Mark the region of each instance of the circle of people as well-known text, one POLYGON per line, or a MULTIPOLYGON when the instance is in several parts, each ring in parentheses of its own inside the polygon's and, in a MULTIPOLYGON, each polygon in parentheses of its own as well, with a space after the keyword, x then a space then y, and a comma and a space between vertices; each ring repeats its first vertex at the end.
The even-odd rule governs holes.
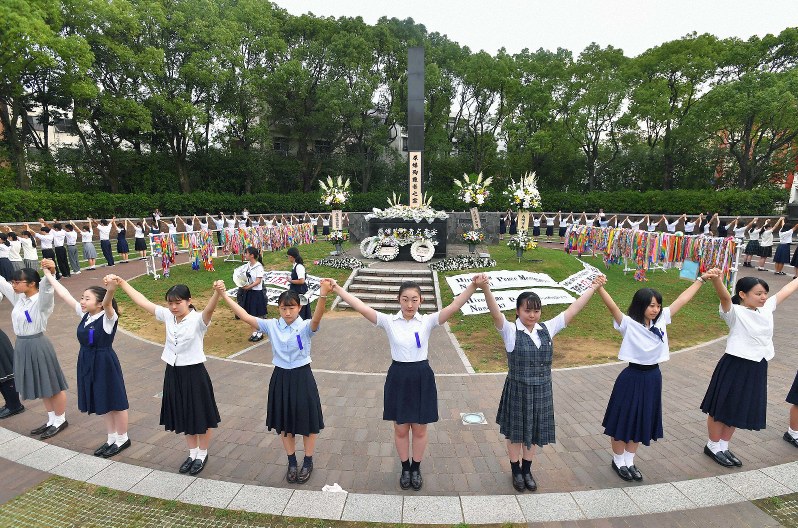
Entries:
MULTIPOLYGON (((393 423, 395 445, 401 467, 398 483, 401 489, 421 490, 423 483, 420 467, 426 449, 428 424, 439 421, 436 379, 427 359, 430 333, 454 315, 477 290, 482 290, 507 354, 508 369, 495 420, 506 439, 513 486, 518 492, 538 489, 531 470, 535 449, 556 441, 551 369, 554 337, 572 320, 597 292, 612 316, 614 326, 623 336, 618 357, 629 364, 615 380, 602 424, 611 444, 611 467, 623 481, 644 479, 634 460, 639 447, 663 437, 660 364, 669 359, 668 324, 707 281, 711 283, 719 299, 719 313, 730 329, 726 348, 713 373, 700 408, 707 416, 707 438, 704 453, 723 467, 740 467, 742 463, 729 447, 736 428, 760 430, 766 427, 768 361, 773 358, 773 311, 798 288, 798 281, 791 281, 773 296, 766 281, 754 276, 738 279, 731 297, 717 269, 707 270, 666 307, 658 291, 644 287, 635 293, 625 314, 605 289, 606 278, 599 274, 586 292, 555 318, 542 320, 542 304, 535 292, 524 292, 517 298, 515 320, 509 322, 494 299, 487 274, 475 274, 465 291, 438 312, 421 315, 422 291, 414 281, 400 284, 397 313, 379 313, 329 278, 321 279, 320 298, 312 315, 301 294, 305 291, 303 261, 295 247, 287 253, 293 265, 290 288, 278 298, 278 318, 265 319, 265 304, 262 293, 255 289, 264 273, 257 248, 244 251, 249 265, 245 299, 232 300, 223 281, 214 281, 210 299, 201 312, 194 307, 188 286, 177 284, 165 291, 164 304, 155 304, 118 275, 110 274, 76 298, 56 279, 56 264, 51 258, 40 261, 44 277, 31 267, 15 270, 10 282, 0 276, 0 294, 11 302, 15 345, 0 330, 0 387, 6 402, 0 413, 4 420, 25 410, 21 400, 42 399, 48 419, 30 433, 47 440, 66 428, 66 381, 54 348, 45 334, 56 294, 76 314, 79 349, 77 364, 77 406, 80 412, 102 415, 107 437, 93 454, 111 458, 132 445, 128 433, 128 403, 122 369, 112 346, 120 317, 114 297, 118 289, 165 326, 165 343, 161 358, 166 363, 159 421, 166 430, 185 435, 188 454, 177 470, 196 476, 208 463, 211 434, 221 421, 203 349, 203 339, 219 301, 223 299, 241 321, 271 341, 274 366, 268 389, 266 428, 279 433, 287 458, 286 482, 306 483, 312 474, 315 443, 324 426, 322 404, 310 365, 312 342, 320 328, 328 294, 335 294, 387 335, 392 359, 385 381, 383 419, 393 423), (298 465, 296 436, 303 438, 304 460, 298 465)), ((791 405, 789 427, 782 438, 798 448, 798 373, 786 399, 791 405)))

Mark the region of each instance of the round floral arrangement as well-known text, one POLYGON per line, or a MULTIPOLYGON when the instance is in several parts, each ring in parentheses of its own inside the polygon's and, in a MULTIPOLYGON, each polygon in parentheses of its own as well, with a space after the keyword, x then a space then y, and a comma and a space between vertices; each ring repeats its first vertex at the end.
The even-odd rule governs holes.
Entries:
POLYGON ((422 207, 411 207, 401 203, 401 195, 397 196, 394 192, 391 199, 388 199, 389 208, 383 210, 374 208, 372 213, 365 215, 366 222, 374 218, 379 219, 399 218, 405 220, 413 220, 418 223, 424 220, 431 223, 435 220, 444 220, 449 217, 445 212, 434 210, 430 205, 432 199, 425 194, 422 198, 422 207))
POLYGON ((509 199, 511 207, 526 211, 539 210, 541 206, 541 197, 537 188, 536 175, 533 171, 532 173, 527 173, 517 182, 513 180, 505 192, 509 199))
POLYGON ((343 242, 348 240, 348 233, 344 233, 344 231, 336 230, 331 232, 328 238, 329 241, 334 244, 342 244, 343 242))
POLYGON ((322 191, 321 196, 321 204, 327 206, 334 208, 339 208, 347 202, 350 196, 350 179, 343 180, 339 175, 336 180, 328 176, 326 181, 320 180, 319 185, 322 191))
POLYGON ((479 206, 484 204, 490 194, 488 187, 492 181, 491 177, 483 179, 482 172, 475 176, 470 176, 464 173, 462 182, 459 180, 454 180, 455 185, 459 188, 457 195, 458 199, 462 201, 468 206, 479 206))
POLYGON ((507 245, 512 248, 517 250, 519 249, 523 251, 529 250, 533 250, 537 248, 537 243, 532 240, 526 233, 519 233, 509 238, 507 245))
POLYGON ((469 244, 478 244, 484 241, 484 233, 477 231, 471 230, 473 231, 468 231, 462 234, 463 241, 469 244))

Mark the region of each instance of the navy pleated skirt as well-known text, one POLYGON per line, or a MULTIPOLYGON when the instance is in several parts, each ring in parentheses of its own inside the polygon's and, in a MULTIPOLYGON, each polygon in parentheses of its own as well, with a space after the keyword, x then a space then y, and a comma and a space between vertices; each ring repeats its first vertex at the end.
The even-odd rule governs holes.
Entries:
POLYGON ((216 403, 212 384, 204 364, 200 363, 195 365, 179 366, 167 365, 164 378, 160 423, 167 430, 189 435, 200 434, 205 434, 209 428, 216 428, 221 421, 220 415, 216 403))
POLYGON ((241 290, 242 294, 240 303, 247 313, 253 316, 260 317, 266 315, 267 311, 267 307, 263 290, 241 290))
POLYGON ((540 226, 533 226, 533 236, 540 236, 540 226))
POLYGON ((778 244, 777 248, 773 257, 774 263, 781 263, 786 264, 790 263, 790 244, 778 244))
POLYGON ((724 353, 714 370, 710 383, 700 407, 702 411, 710 416, 715 420, 734 427, 751 430, 766 429, 767 385, 767 360, 757 362, 724 353))
POLYGON ((758 255, 761 257, 769 258, 773 255, 773 250, 772 246, 763 246, 759 245, 758 255))
POLYGON ((759 253, 760 245, 758 240, 749 240, 744 250, 744 254, 749 255, 757 256, 759 253))
POLYGON ((553 235, 553 231, 554 227, 552 226, 546 226, 546 233, 545 231, 546 236, 550 237, 553 235))
POLYGON ((793 254, 792 258, 789 264, 795 267, 798 267, 798 247, 797 247, 793 254))
POLYGON ((786 398, 786 402, 790 403, 794 405, 798 405, 798 372, 796 372, 796 376, 786 398))
POLYGON ((77 377, 78 409, 82 412, 92 414, 103 415, 110 411, 126 411, 129 407, 121 366, 115 352, 111 347, 97 348, 89 346, 81 346, 78 357, 77 366, 77 377))
POLYGON ((267 430, 274 430, 279 433, 307 436, 311 434, 318 434, 324 427, 323 417, 319 394, 316 382, 309 364, 292 369, 274 368, 269 384, 266 424, 267 430))
POLYGON ((437 422, 439 418, 438 410, 437 391, 434 374, 427 360, 415 362, 401 362, 393 361, 388 371, 384 387, 384 405, 383 420, 389 420, 401 424, 411 423, 424 424, 437 422))
POLYGON ((661 396, 662 390, 662 380, 661 371, 658 365, 646 366, 631 364, 619 374, 615 382, 608 404, 602 424, 605 428, 604 433, 616 440, 627 442, 640 442, 648 446, 651 440, 656 440, 663 437, 661 396))
POLYGON ((117 253, 129 253, 129 245, 126 239, 122 238, 124 239, 118 239, 117 241, 117 245, 116 247, 117 253))

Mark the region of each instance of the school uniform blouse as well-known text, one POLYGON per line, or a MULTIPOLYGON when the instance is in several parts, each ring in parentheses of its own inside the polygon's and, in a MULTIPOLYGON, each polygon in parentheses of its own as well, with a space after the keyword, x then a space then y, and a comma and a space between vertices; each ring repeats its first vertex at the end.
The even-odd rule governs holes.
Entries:
POLYGON ((546 222, 546 226, 554 226, 556 217, 552 216, 554 217, 545 217, 546 222))
POLYGON ((202 318, 202 313, 192 309, 178 324, 175 316, 166 307, 158 306, 155 311, 155 319, 166 324, 166 338, 164 350, 160 359, 173 366, 184 366, 202 363, 206 361, 203 344, 203 338, 208 328, 202 318))
MULTIPOLYGON (((115 324, 118 319, 118 315, 115 311, 113 318, 105 317, 103 320, 103 329, 105 333, 110 334, 113 332, 115 324)), ((87 326, 91 323, 99 319, 105 315, 105 311, 104 309, 94 315, 89 315, 84 326, 87 326)), ((77 316, 82 319, 86 312, 82 311, 80 304, 76 302, 74 309, 77 316)))
POLYGON ((20 253, 21 249, 21 242, 18 240, 9 240, 9 252, 8 257, 10 261, 15 262, 20 262, 23 260, 20 253))
POLYGON ((606 228, 608 227, 610 221, 608 220, 599 219, 599 227, 606 228))
POLYGON ((0 242, 0 258, 9 258, 10 252, 10 246, 5 244, 5 243, 0 242))
POLYGON ((377 321, 375 326, 382 328, 386 331, 393 360, 399 362, 416 362, 428 359, 428 342, 431 331, 439 325, 439 312, 421 315, 417 312, 411 320, 405 320, 401 310, 392 315, 377 312, 377 321))
MULTIPOLYGON (((541 339, 538 332, 543 329, 540 323, 536 323, 531 333, 518 318, 514 323, 510 323, 505 316, 504 322, 501 328, 497 329, 500 333, 505 345, 505 349, 507 353, 512 353, 515 349, 517 330, 527 334, 538 348, 541 346, 541 339)), ((564 312, 552 319, 543 322, 548 330, 551 338, 566 327, 564 312)))
POLYGON ((235 218, 225 218, 226 227, 229 228, 234 228, 236 223, 236 222, 235 218))
POLYGON ((172 235, 176 235, 177 233, 177 226, 173 224, 169 223, 167 227, 168 227, 168 234, 172 235))
POLYGON ((330 225, 330 221, 329 217, 326 217, 322 218, 322 225, 323 227, 327 227, 330 225))
POLYGON ((677 220, 671 223, 666 222, 666 230, 670 233, 675 233, 677 224, 678 224, 678 218, 677 220))
POLYGON ((639 230, 639 226, 643 221, 642 219, 639 221, 634 222, 630 220, 628 220, 628 224, 629 223, 631 229, 635 230, 639 230))
POLYGON ((647 226, 647 231, 652 232, 654 232, 656 229, 658 225, 658 223, 648 223, 647 226))
POLYGON ((81 242, 84 243, 88 242, 91 243, 93 239, 93 235, 92 231, 88 230, 90 231, 82 231, 81 234, 81 242))
POLYGON ((726 322, 730 329, 726 345, 725 353, 734 356, 758 362, 764 359, 768 361, 773 358, 775 353, 772 338, 774 325, 773 314, 777 306, 778 301, 776 297, 772 295, 765 303, 763 307, 752 310, 740 305, 732 305, 729 312, 723 312, 722 305, 719 309, 720 316, 726 322))
POLYGON ((53 233, 33 233, 40 242, 41 246, 41 249, 53 249, 53 233))
POLYGON ((760 246, 764 247, 768 247, 773 245, 773 240, 774 238, 772 230, 766 230, 761 233, 760 240, 760 246))
POLYGON ((72 246, 76 245, 77 239, 77 232, 73 230, 74 231, 66 231, 65 234, 65 244, 68 246, 72 246))
POLYGON ((29 297, 23 294, 14 293, 12 286, 4 278, 0 277, 0 294, 5 295, 14 306, 11 313, 12 325, 15 335, 20 336, 29 336, 41 333, 46 330, 48 320, 54 309, 54 289, 47 279, 41 280, 39 293, 29 297))
POLYGON ((224 227, 224 223, 225 223, 224 219, 212 218, 213 221, 215 225, 215 230, 220 230, 224 227))
POLYGON ((293 268, 296 272, 297 276, 297 279, 305 279, 307 278, 306 269, 304 265, 299 263, 295 263, 293 267, 293 268))
POLYGON ((268 335, 273 353, 273 365, 285 369, 291 369, 303 366, 311 363, 311 339, 314 333, 311 328, 311 322, 298 317, 291 325, 287 325, 281 317, 270 319, 257 319, 259 330, 268 335))
POLYGON ((246 218, 240 218, 238 222, 238 227, 241 228, 245 228, 246 226, 246 218))
POLYGON ((654 326, 659 331, 656 333, 644 325, 636 321, 627 315, 624 315, 620 325, 614 321, 614 328, 622 334, 623 338, 618 356, 620 360, 645 365, 653 365, 669 360, 669 345, 666 326, 671 323, 670 307, 664 307, 654 326))
POLYGON ((704 225, 703 230, 703 234, 706 235, 711 235, 711 224, 712 223, 708 222, 704 225))
POLYGON ((135 227, 134 225, 134 238, 144 238, 143 228, 136 225, 135 227))
POLYGON ((541 223, 541 219, 539 217, 533 219, 533 227, 540 227, 541 223))
POLYGON ((735 238, 742 239, 746 236, 745 235, 747 229, 744 225, 743 227, 733 229, 734 235, 735 238))
MULTIPOLYGON (((248 262, 246 271, 249 275, 249 282, 250 284, 254 283, 257 278, 263 278, 265 271, 262 264, 260 262, 256 262, 254 266, 251 266, 248 262)), ((263 290, 263 280, 260 283, 250 288, 255 291, 263 290)))
POLYGON ((760 239, 760 235, 762 232, 763 228, 755 228, 750 230, 748 236, 749 236, 749 240, 753 240, 757 241, 760 239))
POLYGON ((792 243, 793 233, 792 229, 787 229, 789 230, 779 232, 779 243, 788 245, 792 243))
POLYGON ((98 224, 97 228, 99 235, 99 240, 110 240, 110 233, 112 226, 111 224, 106 225, 98 224))
POLYGON ((53 236, 53 247, 63 247, 65 239, 66 232, 63 230, 56 230, 54 229, 50 232, 53 236))
POLYGON ((693 233, 695 230, 696 222, 691 222, 685 221, 684 226, 684 232, 687 233, 693 233))
POLYGON ((27 238, 20 238, 19 241, 21 245, 22 249, 23 259, 30 260, 38 260, 38 255, 36 249, 33 245, 32 239, 27 238))

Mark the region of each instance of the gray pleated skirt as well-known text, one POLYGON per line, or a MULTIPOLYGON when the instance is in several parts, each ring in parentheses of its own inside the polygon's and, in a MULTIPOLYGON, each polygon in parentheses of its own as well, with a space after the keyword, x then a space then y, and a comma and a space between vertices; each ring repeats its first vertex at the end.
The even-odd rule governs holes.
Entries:
POLYGON ((96 259, 97 255, 96 250, 92 242, 82 242, 84 259, 96 259))
POLYGON ((23 259, 23 266, 26 268, 30 268, 36 270, 38 269, 39 265, 38 261, 35 260, 23 259))
POLYGON ((67 383, 50 340, 42 333, 29 336, 17 336, 14 351, 14 373, 16 388, 23 400, 30 400, 51 397, 68 388, 67 383))
POLYGON ((15 271, 22 269, 25 267, 23 261, 10 261, 12 266, 13 267, 15 271))

